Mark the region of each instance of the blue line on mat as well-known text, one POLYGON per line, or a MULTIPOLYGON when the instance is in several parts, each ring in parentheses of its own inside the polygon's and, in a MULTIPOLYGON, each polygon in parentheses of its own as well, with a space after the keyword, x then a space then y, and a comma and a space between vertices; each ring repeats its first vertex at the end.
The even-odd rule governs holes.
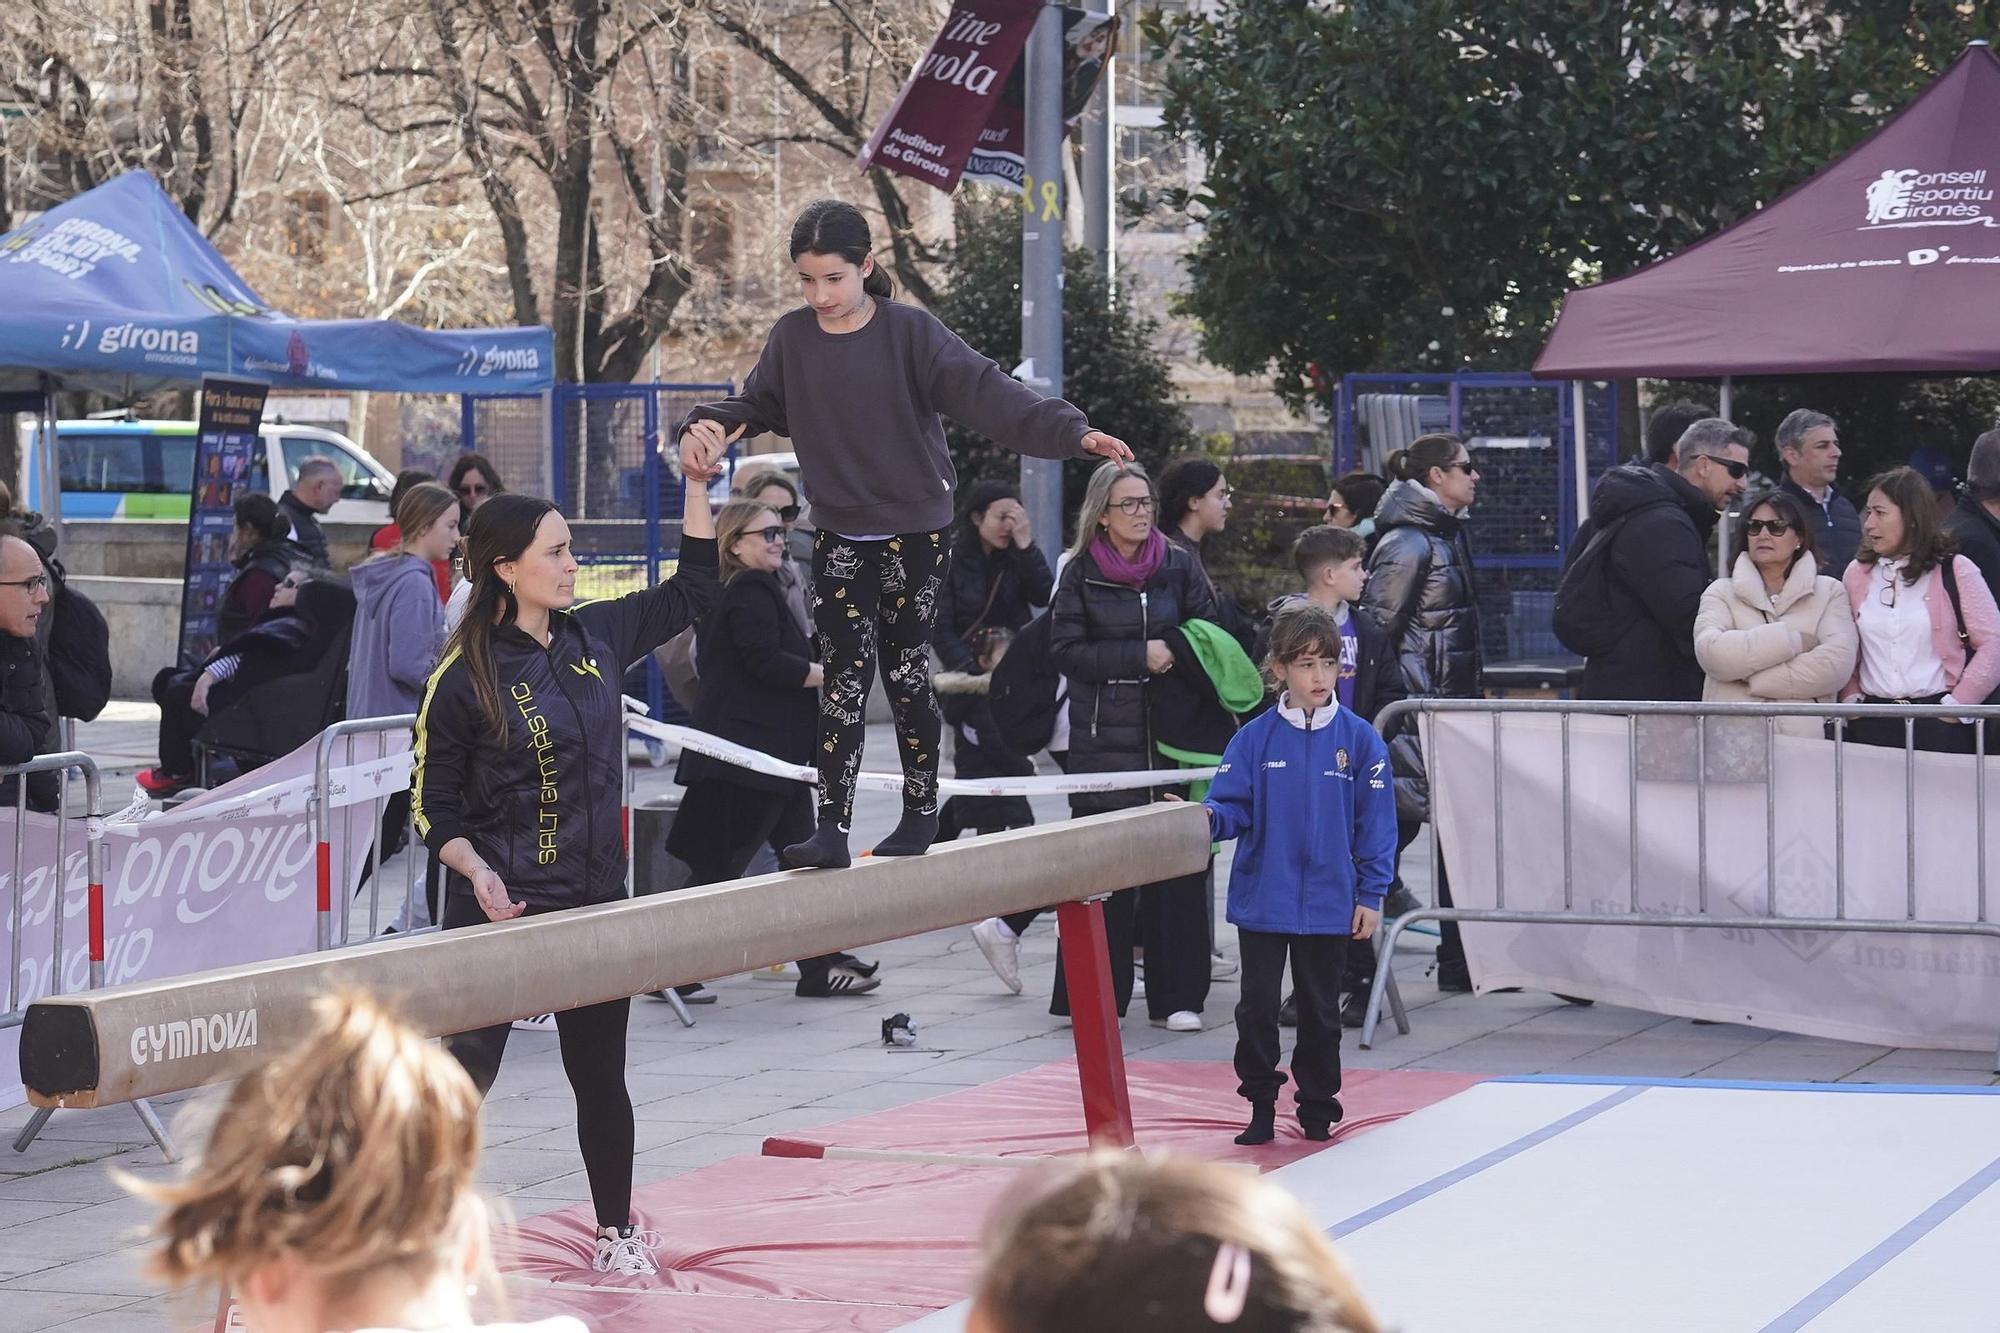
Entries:
POLYGON ((2000 1096, 2000 1086, 1872 1084, 1771 1081, 1685 1078, 1623 1077, 1604 1075, 1549 1075, 1502 1076, 1486 1079, 1487 1083, 1527 1083, 1602 1086, 1681 1087, 1704 1089, 1787 1091, 1878 1094, 1883 1093, 1939 1095, 2000 1096))
POLYGON ((1638 1085, 1622 1086, 1611 1094, 1411 1188, 1391 1198, 1331 1225, 1327 1231, 1337 1239, 1343 1239, 1355 1232, 1475 1176, 1641 1095, 1647 1088, 1638 1085))
POLYGON ((1763 1328, 1759 1333, 1795 1333, 1820 1315, 1963 1208, 2000 1179, 2000 1159, 1994 1160, 1763 1328))

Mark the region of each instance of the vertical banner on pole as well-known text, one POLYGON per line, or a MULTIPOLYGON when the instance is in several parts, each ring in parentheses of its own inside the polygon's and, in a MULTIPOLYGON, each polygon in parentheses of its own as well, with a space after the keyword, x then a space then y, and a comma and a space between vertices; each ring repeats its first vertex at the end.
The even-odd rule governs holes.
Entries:
POLYGON ((1043 5, 1041 0, 956 0, 945 21, 857 159, 860 169, 879 167, 952 192, 987 123, 1043 5))
MULTIPOLYGON (((964 168, 963 179, 978 180, 1037 195, 1058 190, 1063 179, 1059 167, 1052 176, 1041 176, 1029 170, 1026 62, 1019 62, 1009 78, 964 168)), ((1061 117, 1065 133, 1077 127, 1096 91, 1115 48, 1120 20, 1112 15, 1061 6, 1062 54, 1059 92, 1061 117)))
POLYGON ((207 376, 202 379, 193 470, 178 651, 183 667, 196 666, 218 646, 218 612, 232 572, 230 548, 234 530, 233 504, 246 485, 261 441, 259 431, 269 385, 258 382, 207 376))

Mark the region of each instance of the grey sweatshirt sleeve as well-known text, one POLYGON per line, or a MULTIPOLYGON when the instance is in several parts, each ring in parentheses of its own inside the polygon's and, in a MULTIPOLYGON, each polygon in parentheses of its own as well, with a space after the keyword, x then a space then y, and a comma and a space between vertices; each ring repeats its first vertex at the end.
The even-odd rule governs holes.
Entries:
POLYGON ((434 579, 426 561, 422 579, 400 578, 384 592, 389 602, 384 609, 387 670, 391 680, 405 693, 420 696, 438 659, 442 635, 442 605, 437 599, 434 579))
POLYGON ((719 401, 695 407, 675 431, 674 442, 677 447, 680 436, 693 422, 703 419, 717 420, 732 429, 739 424, 745 427, 744 440, 767 432, 789 436, 785 407, 781 362, 775 349, 779 332, 774 329, 739 393, 719 401))
POLYGON ((1090 428, 1082 412, 1063 399, 1044 397, 1004 372, 995 362, 977 352, 941 322, 930 320, 932 345, 927 377, 932 406, 947 416, 1014 452, 1036 457, 1059 459, 1083 456, 1080 441, 1090 428))

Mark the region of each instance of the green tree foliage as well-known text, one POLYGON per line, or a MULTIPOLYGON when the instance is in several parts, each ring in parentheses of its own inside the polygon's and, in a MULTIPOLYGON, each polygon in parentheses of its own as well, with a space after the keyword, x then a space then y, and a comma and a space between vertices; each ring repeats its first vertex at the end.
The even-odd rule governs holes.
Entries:
MULTIPOLYGON (((1081 409, 1095 427, 1126 441, 1154 475, 1169 457, 1201 446, 1180 402, 1166 362, 1153 348, 1155 323, 1133 309, 1126 291, 1110 298, 1087 250, 1070 250, 1064 261, 1064 397, 1081 409)), ((1013 195, 998 199, 968 195, 959 206, 955 242, 944 270, 945 290, 931 310, 973 347, 1009 370, 1021 362, 1021 229, 1019 207, 1013 195)), ((962 484, 982 477, 1019 478, 1019 457, 955 423, 948 423, 948 439, 962 484)), ((1075 461, 1066 466, 1065 494, 1078 497, 1096 460, 1075 461)))
POLYGON ((1843 0, 1803 5, 1784 0, 1742 0, 1722 6, 1615 4, 1594 0, 1524 0, 1468 6, 1453 0, 1389 0, 1338 6, 1274 0, 1148 22, 1149 37, 1170 56, 1165 121, 1207 156, 1207 181, 1186 203, 1207 225, 1190 262, 1185 311, 1201 322, 1204 355, 1238 374, 1276 373, 1277 389, 1296 406, 1316 398, 1342 372, 1525 366, 1533 359, 1566 291, 1668 256, 1772 199, 1843 151, 1943 69, 1991 22, 1988 7, 1937 0, 1843 0))

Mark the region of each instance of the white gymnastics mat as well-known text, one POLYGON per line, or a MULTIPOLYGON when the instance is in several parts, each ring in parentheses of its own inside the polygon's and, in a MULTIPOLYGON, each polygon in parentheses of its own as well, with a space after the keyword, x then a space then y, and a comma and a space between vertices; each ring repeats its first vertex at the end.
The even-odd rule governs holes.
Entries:
MULTIPOLYGON (((2000 1285, 1991 1268, 2000 1226, 2000 1089, 1547 1078, 1495 1079, 1273 1173, 1332 1234, 1381 1320, 1401 1333, 1794 1333, 1882 1333, 1886 1330, 1985 1333, 2000 1327, 2000 1285)), ((958 1306, 909 1327, 939 1331, 963 1326, 958 1306)))

